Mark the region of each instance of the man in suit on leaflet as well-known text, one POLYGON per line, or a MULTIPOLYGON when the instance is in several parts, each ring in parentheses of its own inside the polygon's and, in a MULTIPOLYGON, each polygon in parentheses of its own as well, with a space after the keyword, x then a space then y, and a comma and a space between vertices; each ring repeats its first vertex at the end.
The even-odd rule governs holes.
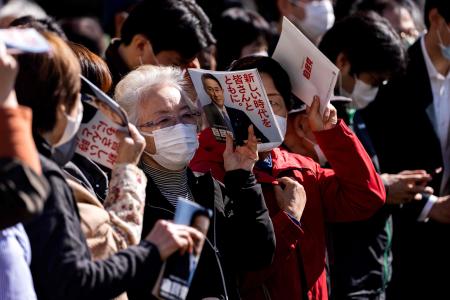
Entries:
POLYGON ((204 106, 203 107, 207 119, 211 127, 220 128, 228 128, 229 131, 233 133, 235 140, 238 145, 242 144, 247 138, 248 127, 253 124, 255 134, 261 143, 267 143, 269 141, 264 135, 243 111, 224 105, 224 93, 220 82, 216 77, 208 73, 204 73, 201 78, 203 86, 205 91, 211 99, 211 103, 204 106))

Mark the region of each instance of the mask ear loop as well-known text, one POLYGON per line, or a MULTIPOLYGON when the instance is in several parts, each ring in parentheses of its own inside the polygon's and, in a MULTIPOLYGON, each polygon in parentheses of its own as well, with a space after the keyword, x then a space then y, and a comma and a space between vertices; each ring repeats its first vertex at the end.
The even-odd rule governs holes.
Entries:
POLYGON ((445 48, 445 45, 444 44, 439 30, 437 30, 437 35, 439 42, 439 44, 441 48, 445 48))

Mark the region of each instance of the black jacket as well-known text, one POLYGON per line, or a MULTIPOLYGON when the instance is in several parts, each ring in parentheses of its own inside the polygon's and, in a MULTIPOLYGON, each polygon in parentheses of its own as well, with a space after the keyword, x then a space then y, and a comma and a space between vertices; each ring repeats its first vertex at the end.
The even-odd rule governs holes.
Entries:
MULTIPOLYGON (((433 108, 433 97, 428 73, 419 39, 408 51, 409 61, 405 75, 394 79, 386 86, 381 89, 375 101, 362 112, 379 158, 382 172, 395 173, 404 170, 424 169, 430 172, 435 169, 443 166, 440 143, 427 112, 433 108)), ((431 220, 425 223, 416 221, 426 202, 427 201, 415 201, 405 204, 394 213, 394 238, 393 242, 394 262, 393 279, 391 285, 392 299, 450 299, 450 291, 447 286, 449 277, 447 273, 443 276, 436 275, 450 269, 450 243, 448 237, 450 233, 450 225, 440 224, 431 220)), ((435 193, 439 193, 441 176, 436 175, 431 183, 435 193)))
MULTIPOLYGON (((331 299, 335 300, 348 299, 377 299, 384 294, 391 278, 392 270, 392 253, 391 249, 392 235, 392 206, 385 204, 380 210, 367 220, 352 222, 329 223, 327 227, 328 231, 328 248, 331 284, 331 299)), ((375 168, 379 171, 378 159, 364 121, 358 109, 352 117, 346 110, 348 103, 337 103, 336 108, 338 113, 353 130, 369 155, 375 168)))
MULTIPOLYGON (((188 176, 188 183, 191 191, 197 203, 213 210, 213 217, 211 221, 207 237, 189 292, 188 299, 201 299, 205 297, 217 297, 224 300, 224 286, 225 284, 229 299, 240 299, 237 289, 238 274, 250 270, 256 270, 270 264, 275 250, 275 240, 273 228, 260 186, 256 182, 254 175, 247 171, 237 170, 226 173, 224 181, 225 185, 221 184, 208 173, 197 177, 189 169, 188 176)), ((143 237, 147 235, 158 219, 172 219, 174 208, 162 195, 150 177, 148 175, 147 197, 144 215, 143 237)), ((130 299, 147 299, 141 291, 140 295, 129 295, 130 299)))
POLYGON ((35 138, 40 155, 43 173, 52 188, 44 208, 43 213, 25 226, 30 241, 32 252, 31 270, 37 296, 42 299, 110 299, 115 297, 132 287, 144 287, 154 282, 161 266, 159 252, 153 244, 145 241, 118 253, 105 260, 92 261, 88 247, 81 228, 78 210, 73 194, 66 182, 61 169, 50 159, 51 151, 49 147, 42 138, 36 136, 35 138))
POLYGON ((0 163, 0 230, 28 220, 40 213, 43 208, 44 204, 49 192, 49 187, 47 182, 43 176, 39 176, 28 167, 16 159, 8 158, 1 158, 0 163))

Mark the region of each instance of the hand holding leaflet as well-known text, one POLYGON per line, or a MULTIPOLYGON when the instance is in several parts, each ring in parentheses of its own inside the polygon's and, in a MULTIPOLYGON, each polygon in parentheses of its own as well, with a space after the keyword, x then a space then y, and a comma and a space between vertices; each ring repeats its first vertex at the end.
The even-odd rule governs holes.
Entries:
POLYGON ((285 17, 283 17, 282 32, 276 48, 272 56, 287 72, 291 80, 293 94, 309 106, 311 106, 314 97, 317 96, 321 99, 320 106, 320 111, 323 114, 332 97, 339 70, 312 42, 285 17))
MULTIPOLYGON (((204 244, 205 238, 196 242, 193 251, 181 253, 177 252, 171 255, 166 261, 163 266, 158 279, 153 290, 153 295, 159 299, 178 300, 184 300, 189 292, 189 288, 193 278, 201 253, 204 244)), ((191 226, 201 232, 206 236, 209 227, 210 219, 213 216, 211 211, 202 207, 194 202, 179 197, 174 219, 174 223, 191 226)))

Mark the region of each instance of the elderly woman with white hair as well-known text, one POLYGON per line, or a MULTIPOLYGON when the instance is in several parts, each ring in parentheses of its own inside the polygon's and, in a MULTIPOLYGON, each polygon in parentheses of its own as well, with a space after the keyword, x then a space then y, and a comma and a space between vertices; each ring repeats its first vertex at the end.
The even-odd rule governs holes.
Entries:
MULTIPOLYGON (((130 120, 146 138, 147 145, 141 160, 141 166, 148 179, 146 204, 144 215, 143 237, 149 232, 158 219, 172 219, 179 197, 194 201, 214 211, 202 254, 188 294, 187 299, 219 298, 240 299, 237 289, 238 273, 259 269, 270 264, 274 253, 275 242, 273 229, 260 187, 256 182, 252 169, 258 157, 257 150, 257 141, 251 125, 248 130, 248 141, 246 145, 233 149, 232 137, 228 137, 224 158, 224 166, 226 173, 223 184, 217 181, 209 174, 195 174, 189 169, 188 164, 198 147, 197 137, 199 112, 192 103, 184 88, 184 80, 180 69, 168 67, 142 66, 128 74, 116 87, 115 98, 130 116, 130 120)), ((150 293, 142 290, 138 292, 142 296, 150 293)), ((129 292, 130 300, 134 295, 129 292)))

